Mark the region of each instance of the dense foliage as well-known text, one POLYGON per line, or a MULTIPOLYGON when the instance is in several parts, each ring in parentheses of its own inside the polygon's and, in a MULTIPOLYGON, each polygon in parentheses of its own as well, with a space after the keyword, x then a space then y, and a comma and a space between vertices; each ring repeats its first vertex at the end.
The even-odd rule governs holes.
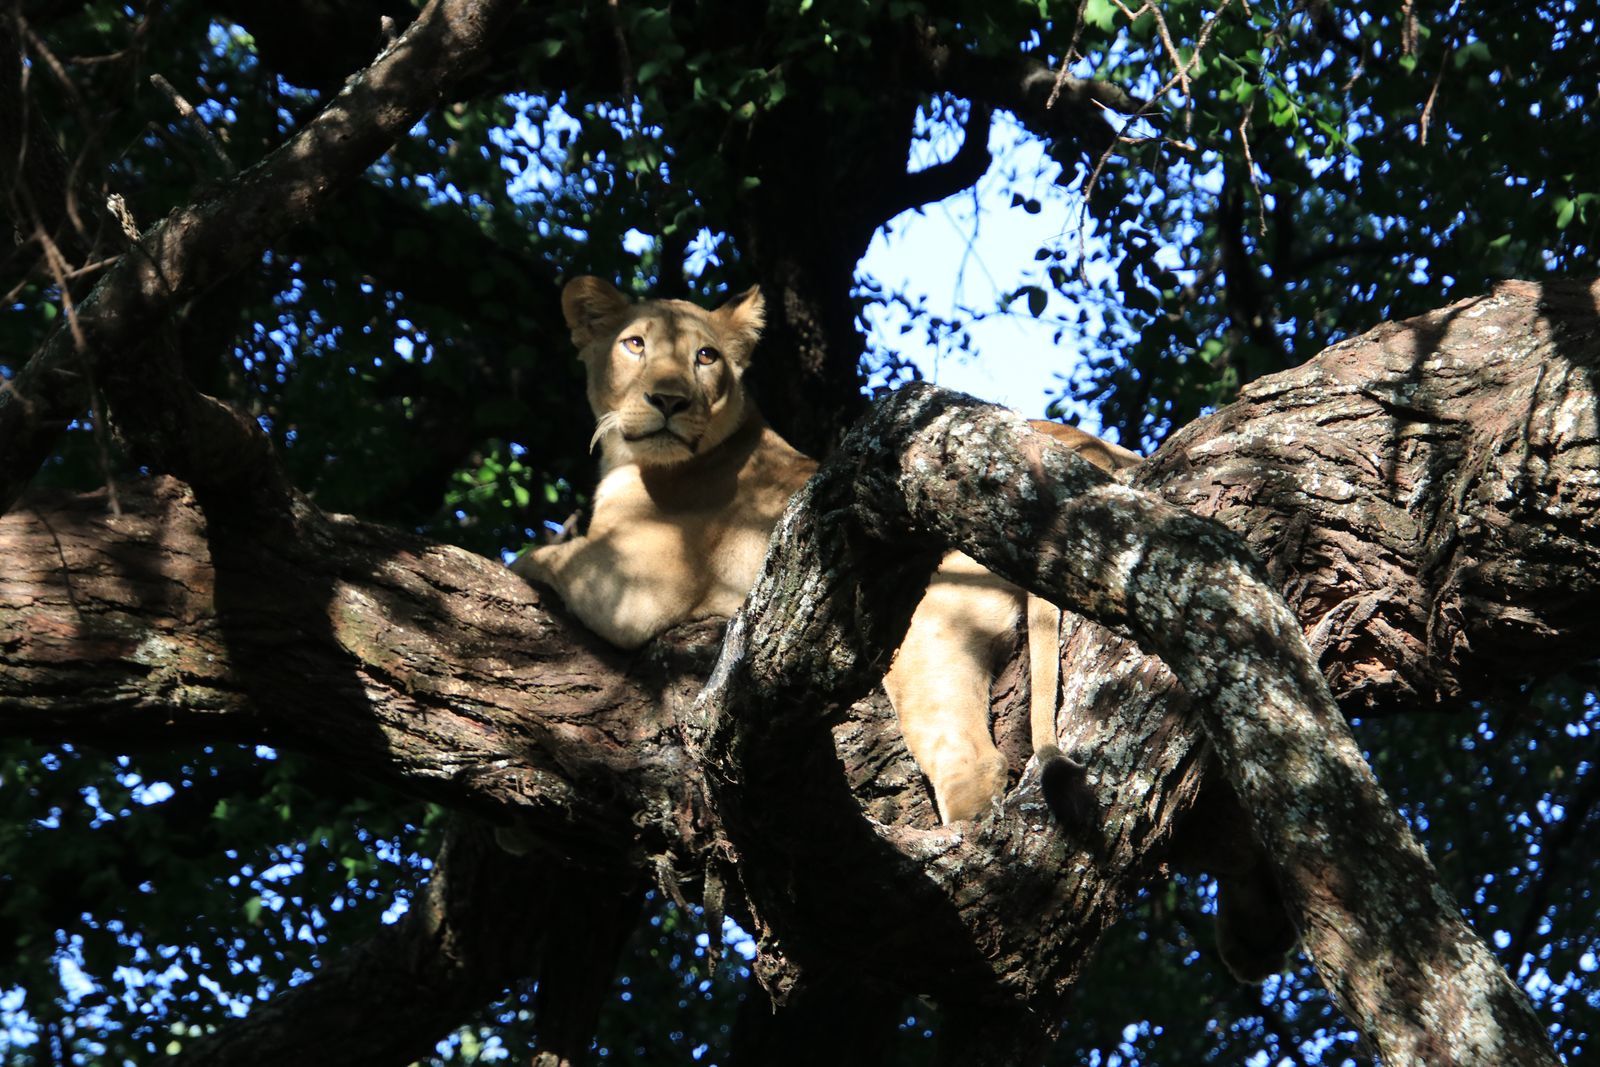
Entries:
MULTIPOLYGON (((250 271, 197 298, 165 336, 200 387, 246 408, 270 433, 296 482, 322 506, 400 525, 489 554, 514 551, 580 506, 589 472, 587 410, 556 302, 558 278, 596 272, 638 292, 709 297, 756 279, 795 298, 773 338, 805 337, 823 359, 802 373, 770 345, 761 383, 778 427, 815 449, 847 423, 860 385, 918 375, 893 336, 858 337, 851 324, 896 306, 939 348, 970 347, 969 320, 1000 314, 1040 319, 1060 339, 1058 408, 1083 413, 1146 448, 1255 378, 1373 325, 1479 291, 1495 277, 1595 273, 1600 224, 1591 4, 1404 4, 1370 11, 1324 3, 1190 3, 777 0, 763 4, 541 4, 510 32, 498 60, 422 123, 313 227, 294 232, 250 271), (1015 189, 980 212, 1034 215, 1051 183, 1087 205, 1067 231, 1037 232, 1019 273, 994 279, 995 302, 932 320, 914 314, 956 263, 927 263, 921 291, 854 274, 871 236, 905 212, 967 189, 991 163, 1015 189), (984 151, 991 108, 1007 109, 1048 151, 1030 173, 984 151), (1044 100, 1063 62, 1073 76, 1053 110, 1044 100), (910 155, 945 160, 908 175, 910 155)), ((274 994, 402 911, 429 870, 442 813, 291 754, 254 747, 112 753, 7 740, 0 751, 0 1049, 6 1064, 142 1062, 274 994)), ((405 4, 95 3, 71 10, 24 3, 10 26, 26 57, 25 103, 66 154, 84 218, 111 192, 144 228, 230 172, 282 141, 380 47, 379 14, 409 19, 405 4), (148 80, 155 72, 193 104, 204 135, 148 80)), ((1359 737, 1476 924, 1531 995, 1569 1063, 1590 1058, 1600 1013, 1595 826, 1600 819, 1600 713, 1591 664, 1529 695, 1524 705, 1362 722, 1359 737)), ((1080 988, 1055 1061, 1086 1064, 1368 1062, 1306 968, 1251 989, 1228 981, 1211 949, 1209 884, 1202 877, 1151 888, 1141 910, 1113 931, 1080 988)), ((751 984, 738 929, 706 931, 699 913, 654 896, 624 956, 598 1044, 609 1063, 725 1062, 751 984)), ((62 312, 63 272, 22 223, 0 267, 10 294, 0 326, 0 373, 9 378, 62 312)), ((521 1057, 537 1023, 524 988, 440 1044, 441 1063, 521 1057)), ((73 487, 136 474, 139 461, 87 415, 40 477, 73 487)), ((907 1002, 895 1062, 925 1062, 938 1006, 907 1002)))

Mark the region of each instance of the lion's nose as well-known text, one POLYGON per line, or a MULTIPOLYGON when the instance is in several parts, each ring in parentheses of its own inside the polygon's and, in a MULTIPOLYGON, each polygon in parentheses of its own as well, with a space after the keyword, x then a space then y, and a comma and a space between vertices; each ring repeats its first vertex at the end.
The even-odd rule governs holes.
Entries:
POLYGON ((688 397, 670 393, 645 393, 645 400, 668 418, 687 409, 691 402, 688 397))

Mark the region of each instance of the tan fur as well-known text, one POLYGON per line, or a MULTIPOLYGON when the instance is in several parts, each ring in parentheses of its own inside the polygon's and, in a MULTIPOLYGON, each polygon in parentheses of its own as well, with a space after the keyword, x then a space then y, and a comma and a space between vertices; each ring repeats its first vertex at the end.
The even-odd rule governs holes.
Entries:
POLYGON ((770 533, 789 498, 817 468, 769 429, 744 393, 742 377, 762 321, 761 295, 752 289, 712 312, 678 300, 633 304, 600 279, 578 278, 563 290, 563 309, 587 372, 589 401, 597 419, 602 473, 587 534, 564 543, 532 549, 512 565, 521 576, 554 586, 568 607, 591 629, 619 647, 634 648, 672 626, 695 618, 732 615, 743 601, 764 556, 770 533), (706 347, 717 349, 721 358, 709 365, 698 364, 695 353, 706 347), (670 414, 646 399, 651 395, 669 399, 670 414), (623 342, 636 337, 644 343, 637 354, 623 342))
MULTIPOLYGON (((896 709, 909 750, 931 782, 943 822, 974 818, 1005 790, 1007 765, 994 743, 989 722, 989 697, 998 655, 1015 629, 1026 603, 1030 659, 1030 724, 1033 749, 1056 744, 1055 718, 1059 694, 1059 608, 996 577, 964 553, 954 552, 944 557, 915 613, 883 683, 896 709)), ((1108 472, 1141 462, 1138 455, 1070 426, 1032 419, 1029 426, 1052 437, 1108 472)))
MULTIPOLYGON (((608 283, 579 277, 563 289, 563 311, 586 368, 602 471, 588 533, 561 544, 532 549, 512 565, 520 576, 554 586, 569 609, 603 638, 632 649, 672 626, 694 618, 732 615, 743 602, 760 566, 772 528, 792 495, 817 467, 771 430, 744 392, 742 378, 763 322, 763 297, 753 288, 712 312, 678 300, 632 303, 608 283), (696 359, 707 348, 718 357, 696 359)), ((1025 600, 1020 592, 959 552, 942 561, 916 611, 884 681, 911 752, 929 778, 945 822, 975 817, 1005 790, 1006 767, 988 729, 989 692, 1001 639, 1015 631, 1025 600)), ((1052 604, 1028 600, 1034 691, 1034 745, 1053 743, 1059 613, 1052 604)), ((1116 470, 1139 457, 1068 426, 1033 423, 1104 468, 1116 470)))
MULTIPOLYGON (((1055 717, 1059 701, 1060 645, 1061 611, 1055 604, 1028 593, 1027 600, 1030 664, 1030 718, 1032 746, 1036 751, 1045 745, 1055 745, 1057 740, 1055 717)), ((1055 439, 1101 469, 1113 473, 1136 465, 1143 460, 1137 453, 1098 438, 1075 427, 1043 420, 1028 420, 1031 428, 1055 439)))

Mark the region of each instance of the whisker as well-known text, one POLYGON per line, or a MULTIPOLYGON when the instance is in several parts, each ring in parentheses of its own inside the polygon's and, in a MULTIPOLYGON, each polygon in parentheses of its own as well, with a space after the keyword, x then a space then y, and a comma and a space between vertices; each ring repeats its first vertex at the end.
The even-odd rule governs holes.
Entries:
POLYGON ((607 411, 598 418, 595 430, 589 444, 589 451, 593 453, 605 435, 615 431, 619 428, 620 414, 615 411, 607 411))

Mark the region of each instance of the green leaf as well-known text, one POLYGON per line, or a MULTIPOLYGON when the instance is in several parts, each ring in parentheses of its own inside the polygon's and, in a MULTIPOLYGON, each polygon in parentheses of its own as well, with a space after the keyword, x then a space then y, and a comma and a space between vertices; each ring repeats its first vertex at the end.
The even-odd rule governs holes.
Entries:
POLYGON ((1473 61, 1491 62, 1491 54, 1487 43, 1481 40, 1477 40, 1458 47, 1455 51, 1453 57, 1453 65, 1458 71, 1473 61))
POLYGON ((1555 224, 1558 229, 1566 229, 1572 221, 1576 214, 1578 205, 1576 201, 1568 197, 1560 196, 1554 199, 1556 217, 1555 224))
POLYGON ((1117 10, 1111 0, 1087 0, 1085 5, 1083 18, 1086 23, 1105 32, 1111 32, 1115 25, 1117 10))

